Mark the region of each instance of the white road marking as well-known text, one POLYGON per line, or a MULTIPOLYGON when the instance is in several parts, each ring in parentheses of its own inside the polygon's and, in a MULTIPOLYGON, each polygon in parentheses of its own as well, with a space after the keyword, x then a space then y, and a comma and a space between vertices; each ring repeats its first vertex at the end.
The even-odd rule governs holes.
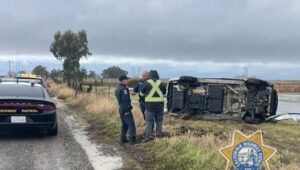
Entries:
POLYGON ((79 125, 76 121, 73 116, 67 116, 65 120, 67 124, 70 128, 76 140, 82 147, 86 152, 91 163, 95 170, 110 170, 119 169, 123 167, 123 161, 121 156, 116 156, 106 155, 101 151, 103 147, 104 146, 99 146, 90 141, 83 127, 79 125))

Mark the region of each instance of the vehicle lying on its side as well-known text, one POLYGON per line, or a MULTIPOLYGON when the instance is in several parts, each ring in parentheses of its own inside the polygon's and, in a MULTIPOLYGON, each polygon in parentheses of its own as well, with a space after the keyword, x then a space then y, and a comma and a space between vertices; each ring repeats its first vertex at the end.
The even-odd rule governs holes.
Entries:
POLYGON ((214 78, 198 78, 187 76, 183 76, 178 79, 171 79, 168 84, 167 105, 168 112, 178 115, 187 113, 196 115, 194 117, 214 119, 242 119, 250 123, 257 123, 263 121, 267 118, 276 114, 278 103, 278 97, 277 92, 271 83, 263 80, 251 78, 246 80, 238 79, 214 78))

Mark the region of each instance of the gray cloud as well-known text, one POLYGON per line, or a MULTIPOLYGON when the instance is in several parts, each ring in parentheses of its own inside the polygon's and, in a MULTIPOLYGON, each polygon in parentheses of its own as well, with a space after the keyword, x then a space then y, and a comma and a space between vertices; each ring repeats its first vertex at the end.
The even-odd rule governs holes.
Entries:
POLYGON ((56 0, 49 1, 43 0, 2 0, 0 4, 0 55, 19 54, 49 54, 49 46, 53 38, 53 34, 58 30, 72 29, 74 30, 87 29, 91 52, 97 55, 107 55, 171 59, 177 60, 227 62, 269 62, 273 61, 300 62, 300 30, 300 2, 296 0, 247 0, 243 1, 237 0, 154 0, 150 1, 146 0, 68 0, 64 1, 56 0))

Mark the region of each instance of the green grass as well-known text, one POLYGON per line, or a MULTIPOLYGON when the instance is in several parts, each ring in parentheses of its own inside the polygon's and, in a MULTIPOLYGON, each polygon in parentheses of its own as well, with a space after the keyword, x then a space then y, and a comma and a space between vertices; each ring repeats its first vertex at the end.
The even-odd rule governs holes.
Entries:
POLYGON ((226 164, 225 160, 219 155, 219 153, 213 150, 207 149, 196 145, 190 144, 189 138, 181 137, 174 138, 168 139, 169 138, 159 140, 153 143, 149 143, 144 146, 153 152, 154 158, 153 162, 155 162, 152 167, 148 168, 155 169, 170 169, 177 170, 184 169, 188 170, 201 169, 222 169, 226 164))

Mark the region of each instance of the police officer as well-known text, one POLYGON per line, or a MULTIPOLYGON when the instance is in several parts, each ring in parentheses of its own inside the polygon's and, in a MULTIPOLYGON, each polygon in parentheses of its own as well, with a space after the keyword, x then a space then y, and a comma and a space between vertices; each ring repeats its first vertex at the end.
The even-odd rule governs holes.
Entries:
POLYGON ((162 129, 164 110, 164 96, 166 92, 166 86, 159 80, 159 76, 157 71, 155 70, 151 70, 149 74, 149 80, 146 81, 143 85, 140 92, 140 95, 145 97, 145 103, 146 111, 145 109, 146 125, 146 130, 145 141, 146 141, 150 140, 153 132, 154 121, 156 125, 156 136, 158 137, 162 136, 162 129))
POLYGON ((128 132, 129 140, 131 144, 135 144, 136 142, 136 129, 134 120, 133 115, 131 111, 132 109, 130 96, 128 86, 127 88, 128 82, 128 77, 124 75, 120 76, 119 79, 120 85, 116 88, 115 95, 118 101, 119 106, 119 110, 121 122, 122 123, 121 130, 120 143, 123 144, 129 141, 127 139, 126 136, 127 132, 128 132))
POLYGON ((139 94, 139 98, 140 108, 143 115, 144 121, 145 119, 145 99, 143 95, 142 97, 139 93, 144 82, 148 80, 149 76, 149 72, 147 71, 143 71, 142 75, 142 79, 139 80, 134 87, 133 92, 132 94, 135 95, 138 93, 139 94))

